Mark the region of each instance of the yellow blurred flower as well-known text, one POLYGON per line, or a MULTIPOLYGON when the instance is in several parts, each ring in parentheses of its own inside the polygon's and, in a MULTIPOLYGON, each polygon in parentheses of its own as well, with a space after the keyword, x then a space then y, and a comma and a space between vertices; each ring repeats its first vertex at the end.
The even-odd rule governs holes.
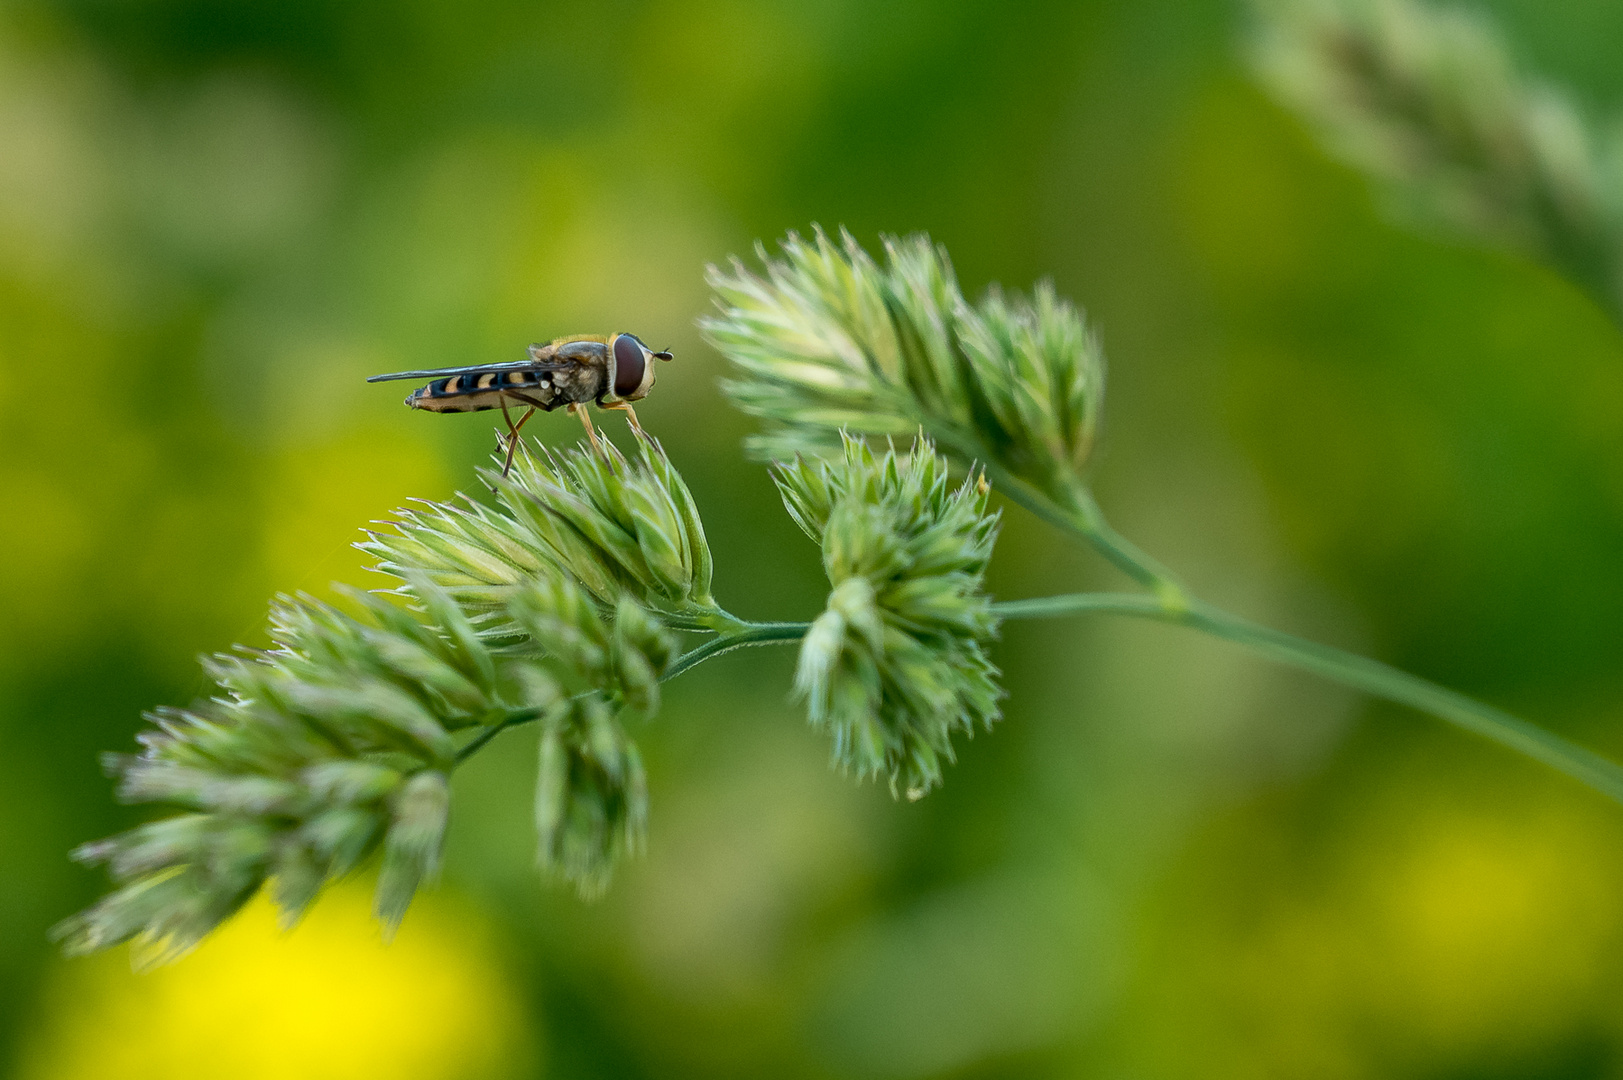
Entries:
POLYGON ((370 890, 361 882, 334 887, 291 934, 279 930, 271 904, 261 897, 182 962, 145 974, 133 973, 124 954, 109 954, 63 966, 47 1000, 47 1015, 19 1074, 29 1080, 97 1077, 101 1080, 298 1078, 309 1080, 388 1076, 394 1080, 443 1080, 526 1073, 533 1051, 511 987, 466 914, 422 898, 392 944, 383 945, 370 912, 370 890))

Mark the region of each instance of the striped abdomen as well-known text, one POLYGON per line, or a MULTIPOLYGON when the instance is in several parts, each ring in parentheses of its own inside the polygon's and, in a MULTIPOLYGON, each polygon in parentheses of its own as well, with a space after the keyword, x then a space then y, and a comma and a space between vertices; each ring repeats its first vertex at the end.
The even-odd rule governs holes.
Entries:
POLYGON ((504 396, 514 405, 532 404, 548 410, 564 402, 559 399, 552 371, 507 371, 463 374, 435 381, 414 391, 405 401, 409 407, 442 413, 482 411, 499 407, 504 396))

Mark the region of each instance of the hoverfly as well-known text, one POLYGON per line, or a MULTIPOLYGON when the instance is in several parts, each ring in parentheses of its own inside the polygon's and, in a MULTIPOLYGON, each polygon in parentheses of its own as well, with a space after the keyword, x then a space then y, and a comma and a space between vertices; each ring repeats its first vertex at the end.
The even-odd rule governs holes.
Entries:
POLYGON ((411 378, 428 378, 434 380, 412 392, 405 400, 407 407, 442 413, 483 411, 500 407, 509 429, 503 477, 509 472, 518 442, 518 431, 536 410, 551 411, 562 406, 581 420, 594 447, 601 448, 585 406, 592 401, 605 410, 624 411, 633 427, 641 429, 630 403, 646 397, 655 381, 654 359, 672 360, 670 350, 653 351, 634 334, 576 335, 528 346, 528 360, 477 366, 399 372, 369 377, 368 383, 411 378), (508 402, 528 406, 522 417, 514 423, 508 402))

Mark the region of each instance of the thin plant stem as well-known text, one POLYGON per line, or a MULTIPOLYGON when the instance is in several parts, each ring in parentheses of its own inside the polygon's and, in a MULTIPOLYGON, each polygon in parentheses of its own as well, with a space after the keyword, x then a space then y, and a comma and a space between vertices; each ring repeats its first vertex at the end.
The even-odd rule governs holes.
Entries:
POLYGON ((1382 699, 1424 712, 1521 752, 1623 803, 1623 767, 1531 723, 1389 665, 1254 623, 1203 602, 1190 600, 1182 609, 1167 608, 1155 597, 1134 594, 1081 593, 994 604, 993 611, 1004 619, 1045 618, 1097 612, 1149 619, 1183 626, 1238 644, 1272 661, 1303 670, 1382 699))
MULTIPOLYGON (((1155 596, 1129 593, 1086 592, 994 603, 991 612, 1005 621, 1062 617, 1093 613, 1121 615, 1179 625, 1240 645, 1269 660, 1302 670, 1381 699, 1416 709, 1525 754, 1623 803, 1623 767, 1533 724, 1390 665, 1257 624, 1206 603, 1185 598, 1176 607, 1155 596)), ((710 659, 744 647, 800 641, 811 625, 803 622, 745 623, 744 629, 714 637, 679 657, 663 677, 667 681, 710 659)), ((504 730, 540 719, 539 710, 515 710, 462 748, 457 761, 462 762, 504 730)))
MULTIPOLYGON (((742 629, 721 633, 678 657, 661 677, 661 682, 668 681, 710 658, 748 646, 799 641, 810 627, 809 622, 782 622, 750 623, 728 614, 729 621, 742 629)), ((455 759, 457 764, 461 764, 480 750, 503 731, 539 720, 543 714, 542 709, 520 708, 511 711, 496 723, 486 727, 474 738, 460 748, 455 759)))
POLYGON ((662 678, 662 682, 672 679, 710 658, 741 648, 758 645, 799 641, 811 626, 809 622, 771 622, 767 623, 746 623, 744 630, 715 637, 677 658, 662 678))
MULTIPOLYGON (((1623 803, 1623 766, 1517 717, 1389 665, 1254 623, 1191 596, 1171 574, 1110 527, 1090 493, 1078 485, 1068 508, 992 463, 985 469, 1013 501, 1093 547, 1150 590, 1150 594, 1089 592, 993 603, 990 611, 1002 620, 1049 618, 1091 613, 1123 615, 1182 626, 1237 644, 1263 657, 1438 718, 1525 754, 1623 803)), ((803 622, 749 622, 717 609, 715 636, 677 658, 661 679, 671 679, 712 658, 740 648, 801 640, 811 625, 803 622)), ((479 751, 503 730, 540 719, 540 710, 518 708, 465 744, 457 754, 458 764, 479 751)))
POLYGON ((1525 720, 1378 661, 1261 625, 1200 601, 1193 601, 1181 610, 1162 606, 1156 598, 1130 593, 1078 593, 994 604, 991 609, 1004 619, 1043 619, 1095 612, 1150 619, 1187 627, 1242 646, 1277 663, 1301 669, 1378 698, 1430 714, 1531 757, 1623 803, 1623 767, 1525 720))
POLYGON ((1146 554, 1108 523, 1092 494, 1084 485, 1073 492, 1078 516, 1085 525, 1085 535, 1089 542, 1109 560, 1122 568, 1135 567, 1140 571, 1136 576, 1154 592, 1162 605, 1170 610, 1182 608, 1192 601, 1185 588, 1170 571, 1146 554))
POLYGON ((974 454, 967 452, 961 441, 932 429, 931 434, 941 443, 952 446, 967 458, 975 460, 991 479, 994 489, 1039 518, 1091 546, 1108 561, 1152 592, 1170 607, 1180 607, 1187 594, 1175 574, 1140 549, 1108 523, 1089 489, 1082 483, 1072 484, 1066 494, 1069 505, 1063 505, 994 461, 976 459, 974 454))
POLYGON ((458 750, 454 763, 459 765, 480 750, 499 734, 511 727, 538 720, 543 715, 542 710, 531 708, 513 710, 497 723, 484 728, 479 734, 458 750))
MULTIPOLYGON (((1623 767, 1524 720, 1386 664, 1253 623, 1191 596, 1125 540, 1111 547, 1112 561, 1139 562, 1138 580, 1151 579, 1156 595, 1085 593, 995 604, 992 610, 1004 619, 1048 617, 1089 612, 1103 612, 1157 620, 1191 628, 1237 644, 1276 662, 1301 669, 1384 700, 1412 707, 1523 753, 1623 803, 1623 767)), ((1103 513, 1085 490, 1071 530, 1104 551, 1103 538, 1119 537, 1104 520, 1103 513)))

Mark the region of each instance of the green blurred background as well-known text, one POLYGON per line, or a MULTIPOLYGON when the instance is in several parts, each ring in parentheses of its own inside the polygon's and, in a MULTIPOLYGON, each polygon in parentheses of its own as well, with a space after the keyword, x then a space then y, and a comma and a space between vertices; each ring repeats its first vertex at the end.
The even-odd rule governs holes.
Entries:
MULTIPOLYGON (((924 229, 949 247, 967 292, 1049 276, 1097 322, 1113 367, 1097 487, 1117 523, 1211 598, 1254 618, 1388 659, 1623 757, 1623 337, 1569 284, 1524 261, 1406 232, 1246 78, 1240 10, 1208 0, 685 2, 9 0, 0 6, 0 567, 0 1066, 21 1077, 1218 1077, 1606 1078, 1623 1074, 1623 811, 1561 777, 1422 718, 1367 702, 1172 629, 1104 621, 1010 625, 996 654, 1011 693, 1000 729, 966 745, 943 790, 912 806, 837 776, 788 695, 790 651, 734 654, 679 680, 643 741, 654 798, 649 850, 593 905, 537 880, 529 825, 534 733, 507 735, 458 775, 446 874, 386 950, 366 918, 364 884, 337 890, 289 937, 256 907, 178 966, 136 977, 123 954, 64 962, 44 935, 104 887, 65 852, 131 822, 97 768, 99 751, 130 748, 141 709, 206 693, 194 656, 260 636, 270 594, 368 579, 349 540, 406 498, 449 496, 493 446, 489 418, 410 415, 374 372, 514 359, 527 342, 573 331, 632 330, 678 354, 641 412, 695 488, 716 554, 721 602, 750 618, 808 618, 823 602, 818 554, 783 517, 765 473, 738 450, 748 426, 718 395, 719 360, 696 336, 704 265, 816 222, 877 236, 924 229)), ((1610 0, 1490 2, 1518 56, 1604 112, 1623 100, 1623 8, 1610 0)), ((1121 583, 1111 571, 1011 509, 990 584, 1002 598, 1121 583)), ((578 434, 557 416, 529 428, 555 442, 578 434)))

